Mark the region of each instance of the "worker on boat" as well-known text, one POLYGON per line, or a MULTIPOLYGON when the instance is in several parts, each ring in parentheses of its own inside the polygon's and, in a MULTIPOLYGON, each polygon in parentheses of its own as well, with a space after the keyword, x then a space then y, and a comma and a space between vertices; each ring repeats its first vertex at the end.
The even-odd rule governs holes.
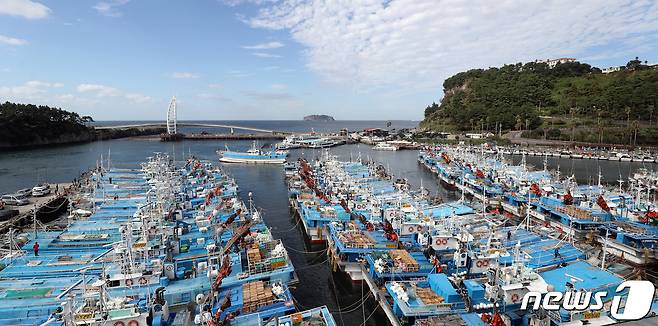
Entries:
POLYGON ((37 256, 38 256, 39 246, 38 242, 35 242, 34 246, 33 244, 34 255, 37 256))
POLYGON ((559 249, 560 251, 560 247, 555 247, 554 254, 554 258, 556 259, 561 258, 561 255, 559 249))

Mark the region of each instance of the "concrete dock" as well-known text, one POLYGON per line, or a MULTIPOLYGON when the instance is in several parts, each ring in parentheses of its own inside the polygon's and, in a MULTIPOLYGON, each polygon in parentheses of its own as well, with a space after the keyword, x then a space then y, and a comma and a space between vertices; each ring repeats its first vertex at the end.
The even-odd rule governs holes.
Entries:
POLYGON ((51 184, 51 193, 45 196, 37 197, 28 196, 29 204, 20 206, 6 205, 4 210, 18 210, 19 214, 6 221, 0 222, 0 233, 5 233, 11 228, 22 228, 32 224, 33 222, 35 209, 37 213, 37 220, 41 223, 43 218, 47 216, 49 217, 55 214, 59 215, 68 208, 68 199, 67 195, 71 192, 72 183, 61 183, 57 184, 51 184))

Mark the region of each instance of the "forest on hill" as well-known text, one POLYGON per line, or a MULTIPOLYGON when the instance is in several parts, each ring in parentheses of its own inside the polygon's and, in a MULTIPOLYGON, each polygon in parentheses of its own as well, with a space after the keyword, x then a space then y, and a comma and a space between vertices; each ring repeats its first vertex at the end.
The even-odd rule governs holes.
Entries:
POLYGON ((0 105, 0 147, 12 147, 35 146, 50 144, 90 141, 94 139, 93 128, 89 128, 86 124, 92 121, 91 117, 81 116, 76 113, 46 106, 39 106, 31 104, 22 104, 6 102, 0 105))
POLYGON ((496 131, 523 130, 524 137, 592 142, 631 144, 658 144, 658 121, 656 109, 658 98, 658 69, 635 58, 615 72, 606 73, 585 63, 575 62, 558 63, 552 68, 546 63, 537 62, 510 64, 499 68, 475 69, 459 73, 445 80, 443 84, 444 96, 440 104, 433 103, 425 109, 425 118, 421 125, 425 130, 446 131, 496 131))

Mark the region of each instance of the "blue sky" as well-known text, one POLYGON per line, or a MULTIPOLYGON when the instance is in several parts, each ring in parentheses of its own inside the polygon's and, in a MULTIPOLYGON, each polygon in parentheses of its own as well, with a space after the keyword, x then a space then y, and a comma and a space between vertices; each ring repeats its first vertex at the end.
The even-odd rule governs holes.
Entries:
POLYGON ((0 0, 0 100, 52 105, 92 116, 99 120, 163 120, 169 99, 175 94, 179 100, 179 119, 298 119, 308 114, 330 114, 339 119, 393 119, 420 120, 426 105, 442 98, 442 80, 459 71, 544 58, 573 57, 600 67, 623 64, 635 55, 651 62, 657 62, 658 2, 652 1, 476 1, 372 0, 336 2, 289 0, 212 0, 180 1, 134 0, 77 1, 0 0))

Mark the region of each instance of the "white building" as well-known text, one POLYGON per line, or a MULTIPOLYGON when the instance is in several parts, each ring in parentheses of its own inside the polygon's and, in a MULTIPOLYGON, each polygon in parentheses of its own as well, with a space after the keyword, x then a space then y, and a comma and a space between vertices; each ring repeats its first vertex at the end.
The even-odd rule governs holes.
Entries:
POLYGON ((548 68, 553 68, 559 63, 575 62, 576 60, 576 58, 558 58, 556 59, 551 59, 539 60, 535 60, 536 63, 545 63, 550 67, 548 68))
POLYGON ((618 71, 622 70, 621 69, 621 67, 617 66, 615 67, 610 67, 603 69, 602 68, 602 73, 610 73, 618 71))

